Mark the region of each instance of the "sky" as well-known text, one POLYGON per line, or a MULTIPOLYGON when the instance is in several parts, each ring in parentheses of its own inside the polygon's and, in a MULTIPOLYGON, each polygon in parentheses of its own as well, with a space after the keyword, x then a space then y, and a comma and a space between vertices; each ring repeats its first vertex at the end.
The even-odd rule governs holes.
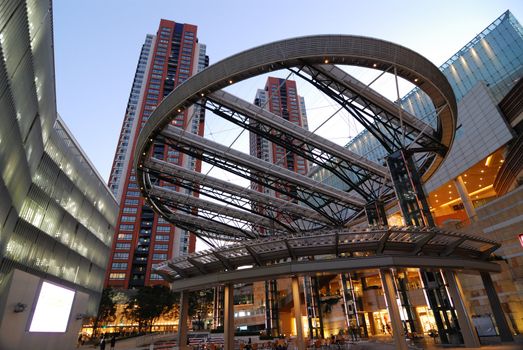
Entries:
MULTIPOLYGON (((161 18, 198 25, 198 40, 206 45, 211 64, 241 51, 270 42, 298 36, 321 34, 363 35, 391 41, 417 51, 438 66, 443 63, 507 9, 523 22, 523 0, 441 0, 437 1, 407 0, 388 1, 384 0, 364 1, 272 0, 260 1, 238 0, 201 0, 197 1, 161 0, 54 0, 53 7, 56 86, 58 111, 102 177, 108 179, 141 47, 147 34, 155 34, 161 18)), ((239 88, 234 92, 246 100, 253 100, 257 85, 239 88)))

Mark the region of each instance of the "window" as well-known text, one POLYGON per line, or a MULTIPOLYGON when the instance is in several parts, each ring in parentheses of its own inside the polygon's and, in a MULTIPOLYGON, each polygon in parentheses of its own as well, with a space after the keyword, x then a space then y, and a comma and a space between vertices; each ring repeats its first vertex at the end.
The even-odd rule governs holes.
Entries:
POLYGON ((119 227, 120 230, 123 231, 133 231, 134 229, 134 225, 126 224, 121 224, 119 227))
POLYGON ((170 232, 170 227, 168 226, 157 226, 157 232, 170 232))
POLYGON ((118 234, 117 239, 120 240, 132 240, 132 234, 118 234))
POLYGON ((125 253, 117 252, 115 253, 114 254, 114 260, 127 260, 129 257, 129 253, 125 253))
POLYGON ((169 235, 156 235, 155 240, 158 241, 169 241, 169 235))
POLYGON ((125 273, 110 273, 110 279, 113 280, 121 280, 125 279, 125 273))
POLYGON ((116 249, 118 249, 129 250, 131 246, 131 244, 129 243, 116 243, 116 249))
POLYGON ((127 196, 132 197, 138 197, 140 196, 140 192, 136 191, 128 191, 127 194, 127 196))
POLYGON ((112 263, 112 270, 126 270, 128 265, 128 263, 112 263))
POLYGON ((155 253, 152 258, 154 260, 166 260, 167 258, 167 254, 163 254, 155 253))
POLYGON ((150 276, 150 280, 161 280, 163 279, 159 274, 153 273, 150 276))
POLYGON ((154 248, 155 250, 162 251, 167 251, 168 249, 168 245, 166 244, 156 244, 154 248))
POLYGON ((121 218, 121 222, 134 222, 136 221, 136 217, 134 216, 122 216, 121 218))
POLYGON ((124 207, 123 209, 123 213, 130 213, 134 214, 137 213, 137 208, 133 207, 124 207))

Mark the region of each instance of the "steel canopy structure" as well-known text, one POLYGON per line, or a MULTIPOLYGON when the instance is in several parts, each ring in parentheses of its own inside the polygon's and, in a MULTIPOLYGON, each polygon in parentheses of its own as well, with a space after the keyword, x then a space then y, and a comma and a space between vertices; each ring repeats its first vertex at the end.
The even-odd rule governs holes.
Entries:
POLYGON ((196 225, 191 225, 195 233, 202 238, 235 241, 239 239, 332 228, 341 228, 363 212, 366 204, 375 200, 390 199, 393 195, 390 176, 387 168, 284 120, 261 108, 220 90, 234 83, 275 70, 288 69, 302 77, 345 109, 380 141, 385 150, 392 152, 406 148, 422 154, 416 157, 423 181, 428 179, 440 165, 453 140, 457 109, 452 89, 438 68, 418 54, 404 47, 388 42, 367 37, 336 35, 321 35, 289 39, 261 46, 224 59, 194 76, 178 87, 158 106, 144 126, 137 142, 135 164, 142 193, 156 210, 175 225, 181 225, 176 214, 183 206, 185 215, 231 227, 232 231, 245 233, 231 235, 229 228, 221 233, 198 230, 196 225), (326 169, 348 186, 348 191, 344 191, 291 172, 243 153, 192 134, 170 124, 176 115, 202 107, 307 159, 316 166, 326 169), (430 97, 438 114, 435 123, 437 129, 411 115, 370 88, 334 65, 352 65, 393 73, 396 79, 403 78, 417 86, 430 97), (155 158, 150 151, 154 143, 160 143, 280 193, 294 202, 292 206, 279 203, 275 208, 273 199, 257 197, 248 189, 239 190, 233 186, 208 176, 197 178, 191 173, 177 170, 176 175, 168 172, 174 170, 155 158), (220 206, 188 199, 160 189, 157 181, 167 182, 185 189, 187 195, 201 194, 237 208, 233 210, 220 206), (247 213, 258 215, 256 219, 247 213), (254 226, 262 228, 259 233, 254 226))
POLYGON ((432 267, 499 272, 499 266, 486 260, 494 250, 500 247, 498 243, 481 237, 450 232, 432 228, 411 228, 389 227, 384 228, 361 230, 333 230, 265 238, 237 243, 219 250, 210 250, 198 252, 185 257, 179 257, 157 265, 156 271, 173 284, 174 290, 196 290, 219 284, 247 282, 285 276, 313 274, 318 271, 333 273, 362 269, 393 267, 432 267), (252 267, 247 272, 241 267, 252 267))

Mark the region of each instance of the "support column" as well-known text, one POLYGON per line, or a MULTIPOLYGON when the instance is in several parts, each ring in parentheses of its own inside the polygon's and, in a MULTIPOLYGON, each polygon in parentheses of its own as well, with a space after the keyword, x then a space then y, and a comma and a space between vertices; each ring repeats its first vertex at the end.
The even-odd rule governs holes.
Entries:
POLYGON ((224 290, 224 350, 234 350, 234 335, 235 331, 234 322, 234 288, 233 284, 226 284, 224 290))
POLYGON ((507 321, 503 312, 501 304, 489 272, 482 272, 480 273, 486 292, 496 324, 498 328, 499 334, 502 342, 513 342, 514 340, 513 336, 511 332, 507 321))
POLYGON ((178 329, 177 342, 180 350, 188 350, 187 342, 188 344, 188 325, 187 327, 188 313, 189 291, 182 291, 180 296, 179 317, 178 329))
POLYGON ((401 320, 399 309, 396 299, 392 273, 391 273, 390 269, 381 269, 380 272, 383 288, 387 304, 387 306, 392 325, 393 335, 396 350, 397 349, 404 350, 408 350, 403 327, 401 320))
POLYGON ((463 297, 461 286, 454 271, 446 270, 443 272, 448 285, 448 289, 457 314, 457 318, 463 339, 466 348, 479 348, 481 345, 474 326, 466 307, 463 297))
POLYGON ((464 207, 465 210, 469 219, 473 219, 476 215, 476 213, 472 202, 469 195, 468 194, 466 187, 463 180, 461 176, 458 176, 454 181, 457 190, 464 207))
POLYGON ((419 226, 417 227, 427 226, 431 227, 435 226, 424 191, 419 174, 413 161, 411 152, 405 149, 401 149, 387 156, 387 161, 395 191, 403 217, 407 226, 419 226))
MULTIPOLYGON (((401 149, 387 156, 387 164, 390 171, 397 199, 406 225, 411 226, 434 227, 435 225, 422 184, 420 176, 413 159, 413 153, 408 150, 401 149)), ((460 335, 456 327, 453 326, 455 313, 450 304, 446 302, 449 298, 442 282, 443 278, 439 272, 431 272, 421 268, 420 273, 428 295, 429 306, 433 311, 442 344, 451 344, 461 343, 460 335)))
POLYGON ((294 314, 296 322, 296 344, 298 350, 306 350, 303 331, 302 321, 301 302, 299 288, 299 280, 297 276, 292 276, 292 293, 294 308, 294 314))
POLYGON ((215 286, 214 289, 213 315, 213 329, 216 330, 220 328, 224 329, 223 328, 223 307, 224 309, 223 302, 224 302, 223 297, 223 286, 215 286))
POLYGON ((407 287, 408 282, 407 273, 406 269, 397 269, 396 277, 397 294, 401 302, 402 307, 407 317, 405 328, 406 331, 411 333, 421 331, 421 328, 416 324, 416 320, 415 316, 416 312, 411 305, 409 298, 408 285, 407 287))
POLYGON ((365 211, 367 219, 369 226, 388 226, 388 222, 387 219, 384 205, 383 201, 379 200, 375 200, 370 202, 365 205, 365 211))

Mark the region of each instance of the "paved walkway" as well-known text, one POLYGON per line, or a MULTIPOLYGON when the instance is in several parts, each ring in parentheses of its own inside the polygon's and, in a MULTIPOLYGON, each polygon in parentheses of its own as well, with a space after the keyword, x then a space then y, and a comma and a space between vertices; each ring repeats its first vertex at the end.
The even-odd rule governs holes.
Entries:
MULTIPOLYGON (((175 335, 171 334, 160 335, 156 334, 120 340, 117 342, 115 350, 178 350, 178 347, 174 346, 174 341, 175 335)), ((318 350, 392 350, 396 348, 392 342, 386 342, 374 340, 366 341, 350 342, 341 348, 334 347, 323 347, 318 350)), ((462 347, 449 347, 438 344, 434 344, 432 339, 427 339, 425 343, 411 345, 408 349, 415 350, 419 350, 423 349, 430 350, 462 350, 466 348, 462 347)), ((518 338, 516 343, 508 344, 498 344, 481 346, 481 350, 523 350, 523 338, 518 338)), ((78 348, 84 350, 100 349, 94 345, 85 345, 78 348)), ((108 343, 105 350, 110 350, 108 343)), ((288 349, 292 349, 292 345, 288 349)))

